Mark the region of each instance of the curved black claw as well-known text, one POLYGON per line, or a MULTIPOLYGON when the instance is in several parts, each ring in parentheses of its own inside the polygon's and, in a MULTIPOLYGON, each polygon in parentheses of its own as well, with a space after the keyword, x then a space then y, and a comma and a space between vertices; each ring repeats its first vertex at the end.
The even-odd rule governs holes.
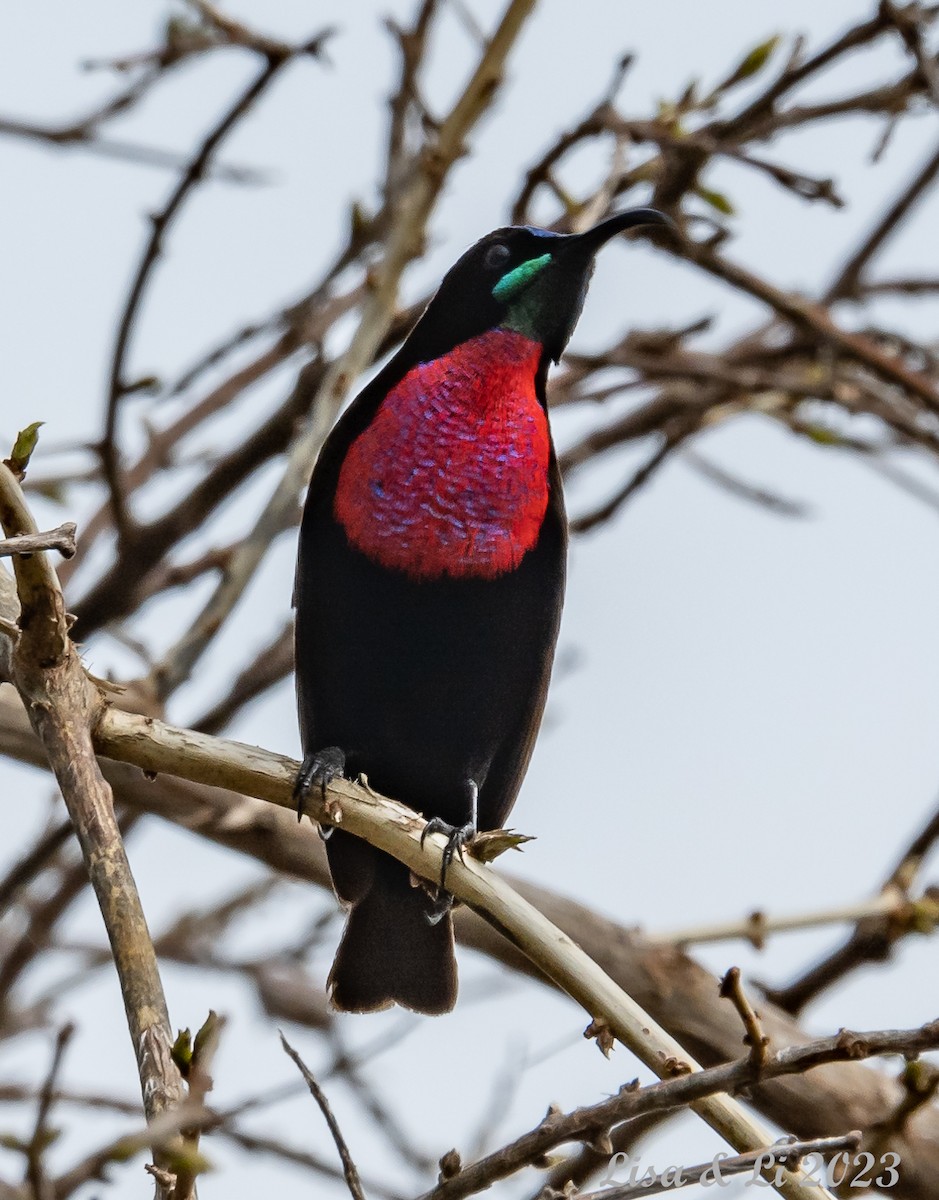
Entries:
POLYGON ((438 890, 436 897, 432 900, 430 906, 425 914, 428 923, 433 926, 439 923, 451 910, 454 904, 454 898, 452 894, 443 890, 438 890))
MULTIPOLYGON (((445 891, 446 873, 455 855, 463 861, 463 848, 477 835, 476 823, 471 821, 460 827, 453 826, 438 817, 433 817, 428 821, 423 830, 420 839, 422 847, 427 836, 432 833, 444 833, 447 837, 447 843, 443 853, 440 881, 440 890, 445 891)), ((447 905, 452 904, 452 897, 447 905)), ((437 920, 443 915, 442 911, 437 920)))
MULTIPOLYGON (((338 747, 332 746, 306 755, 296 778, 293 791, 293 798, 296 802, 298 822, 306 813, 306 801, 312 788, 319 787, 324 800, 327 786, 335 779, 342 777, 345 770, 346 760, 344 752, 338 747)), ((321 837, 325 840, 331 835, 332 827, 318 826, 321 837)))

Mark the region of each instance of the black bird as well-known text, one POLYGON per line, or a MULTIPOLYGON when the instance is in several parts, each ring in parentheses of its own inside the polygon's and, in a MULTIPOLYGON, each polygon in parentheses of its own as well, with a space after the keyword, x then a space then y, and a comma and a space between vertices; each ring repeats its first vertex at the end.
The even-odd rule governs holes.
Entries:
MULTIPOLYGON (((558 361, 581 313, 596 251, 624 229, 668 221, 653 209, 618 213, 581 235, 563 235, 528 227, 500 228, 475 244, 455 263, 402 347, 344 413, 322 449, 311 482, 301 526, 296 584, 296 676, 304 761, 296 784, 300 811, 309 788, 364 772, 372 786, 430 818, 428 828, 447 832, 449 856, 477 831, 502 828, 520 787, 541 721, 563 602, 567 535, 562 489, 546 414, 545 381, 550 360, 558 361)), ((445 1013, 455 1005, 457 985, 448 897, 414 885, 407 867, 344 831, 333 830, 325 843, 334 885, 350 916, 328 982, 336 1009, 373 1012, 396 1003, 423 1013, 445 1013)))

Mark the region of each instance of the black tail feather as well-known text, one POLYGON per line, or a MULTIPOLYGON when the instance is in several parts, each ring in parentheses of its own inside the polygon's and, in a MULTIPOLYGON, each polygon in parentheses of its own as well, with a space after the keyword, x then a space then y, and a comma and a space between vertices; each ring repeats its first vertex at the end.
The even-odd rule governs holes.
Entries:
POLYGON ((333 1006, 340 1011, 369 1012, 385 1009, 396 1003, 421 1014, 440 1014, 453 1010, 457 994, 457 976, 454 955, 452 922, 449 914, 432 926, 426 916, 432 905, 424 889, 412 887, 407 869, 383 856, 368 892, 350 908, 348 921, 327 982, 333 1006))

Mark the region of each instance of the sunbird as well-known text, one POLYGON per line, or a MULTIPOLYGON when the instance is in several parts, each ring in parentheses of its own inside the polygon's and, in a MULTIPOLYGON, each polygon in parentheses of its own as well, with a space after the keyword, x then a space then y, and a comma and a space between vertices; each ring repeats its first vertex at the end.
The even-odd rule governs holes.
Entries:
MULTIPOLYGON (((545 387, 549 364, 558 361, 580 316, 597 250, 623 230, 669 222, 653 208, 620 212, 578 235, 527 227, 500 228, 481 239, 455 262, 402 346, 345 411, 323 446, 314 470, 302 518, 295 589, 297 694, 304 761, 296 783, 300 812, 307 792, 340 776, 366 775, 371 786, 428 817, 427 830, 447 834, 446 865, 478 831, 502 828, 518 793, 542 719, 566 586, 567 525, 562 486, 548 419, 545 387)), ((327 983, 332 1003, 339 1011, 374 1012, 396 1003, 423 1014, 451 1011, 458 995, 449 895, 418 884, 405 865, 341 829, 324 830, 332 881, 349 918, 327 983)))

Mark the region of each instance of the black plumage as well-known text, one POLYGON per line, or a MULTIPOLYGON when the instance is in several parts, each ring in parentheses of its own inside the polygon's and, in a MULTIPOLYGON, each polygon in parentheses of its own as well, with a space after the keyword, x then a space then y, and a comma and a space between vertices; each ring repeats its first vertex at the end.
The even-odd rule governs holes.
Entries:
MULTIPOLYGON (((454 266, 403 346, 346 411, 324 446, 313 475, 302 521, 295 594, 297 693, 305 758, 297 793, 343 773, 351 779, 364 772, 373 786, 448 828, 454 847, 474 831, 502 827, 520 787, 540 725, 563 602, 567 533, 561 482, 546 423, 541 427, 548 362, 559 357, 580 313, 596 249, 628 226, 663 222, 651 209, 619 214, 583 235, 560 235, 524 228, 499 229, 473 246, 454 266), (380 415, 402 437, 390 466, 363 440, 380 415), (356 442, 368 479, 342 470, 356 442), (442 433, 427 462, 425 421, 436 421, 442 433), (456 497, 467 504, 444 524, 440 510, 456 497), (457 432, 447 432, 447 406, 457 411, 457 432), (518 496, 524 510, 513 516, 505 496, 518 496), (400 520, 403 542, 380 523, 400 520), (428 504, 419 489, 429 477, 435 489, 428 504), (521 363, 500 361, 504 349, 521 363), (408 453, 425 456, 408 467, 408 453), (505 426, 506 453, 498 453, 505 426), (509 387, 509 399, 492 391, 509 387)), ((336 892, 352 909, 330 978, 331 999, 338 1009, 370 1012, 396 1002, 422 1013, 448 1012, 457 998, 452 927, 445 901, 414 885, 407 868, 340 829, 325 843, 336 892)))

